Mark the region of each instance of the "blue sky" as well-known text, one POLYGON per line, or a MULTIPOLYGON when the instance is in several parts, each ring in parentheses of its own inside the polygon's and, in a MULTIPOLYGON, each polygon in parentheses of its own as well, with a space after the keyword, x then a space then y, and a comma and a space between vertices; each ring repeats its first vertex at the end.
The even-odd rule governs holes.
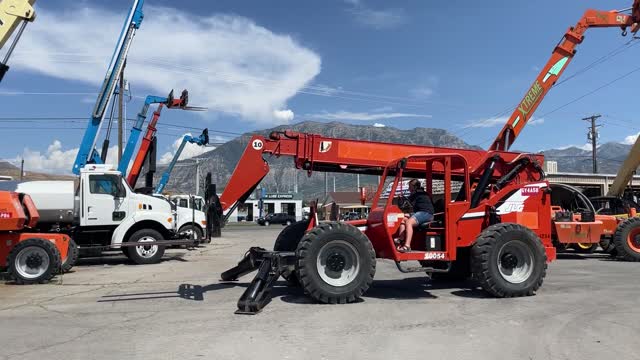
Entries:
MULTIPOLYGON (((209 107, 205 114, 165 111, 160 122, 176 125, 160 127, 160 155, 170 155, 178 138, 187 131, 194 133, 207 126, 220 142, 238 133, 306 120, 330 121, 335 120, 360 124, 377 124, 407 129, 419 126, 447 129, 471 144, 487 147, 502 125, 496 116, 519 102, 568 26, 574 24, 588 7, 603 10, 630 7, 631 1, 540 0, 535 2, 493 1, 397 1, 355 0, 303 2, 297 1, 181 1, 177 10, 175 1, 145 1, 145 19, 132 45, 128 77, 134 97, 127 105, 128 118, 134 118, 147 94, 166 95, 170 89, 190 88, 190 103, 209 107)), ((131 1, 57 0, 37 3, 38 20, 29 26, 0 88, 0 141, 0 158, 14 159, 25 153, 33 170, 67 172, 89 116, 111 52, 131 1), (68 120, 14 120, 32 117, 64 118, 68 120)), ((579 119, 594 113, 603 114, 600 142, 622 141, 640 131, 635 123, 636 84, 640 71, 556 111, 557 108, 637 68, 640 46, 623 47, 632 37, 620 37, 620 29, 591 29, 565 73, 565 78, 618 48, 625 51, 551 91, 535 114, 538 121, 528 126, 513 147, 531 151, 586 143, 586 123, 579 119)))

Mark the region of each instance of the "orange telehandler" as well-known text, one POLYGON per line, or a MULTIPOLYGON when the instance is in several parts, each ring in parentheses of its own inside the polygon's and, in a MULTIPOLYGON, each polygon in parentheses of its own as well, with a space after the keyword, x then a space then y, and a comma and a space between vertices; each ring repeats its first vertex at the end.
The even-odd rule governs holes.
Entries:
POLYGON ((597 243, 603 232, 603 222, 587 211, 579 216, 552 206, 551 192, 541 167, 543 156, 509 152, 509 148, 546 94, 560 76, 575 53, 575 46, 582 41, 584 32, 591 27, 621 27, 624 36, 628 27, 636 34, 640 21, 640 0, 635 0, 631 8, 618 11, 587 10, 576 26, 569 29, 554 51, 551 58, 488 151, 372 142, 331 138, 288 131, 273 133, 267 138, 253 135, 220 199, 223 208, 229 215, 238 204, 245 201, 270 169, 264 156, 292 156, 295 168, 308 171, 341 172, 382 175, 371 213, 366 220, 320 223, 313 213, 309 221, 290 225, 279 234, 272 251, 252 247, 240 263, 222 274, 222 280, 230 281, 257 269, 258 273, 238 302, 238 313, 256 314, 269 300, 269 289, 281 275, 291 283, 300 284, 309 296, 322 303, 343 303, 356 301, 373 282, 376 258, 393 259, 401 272, 422 272, 475 279, 484 290, 497 297, 532 296, 541 285, 546 272, 546 262, 556 259, 554 243, 597 243), (396 189, 405 176, 423 178, 430 194, 435 179, 442 181, 443 192, 440 204, 436 206, 435 220, 418 229, 414 252, 399 252, 394 243, 404 212, 395 201, 397 193, 401 198, 404 191, 396 189), (391 179, 391 187, 386 199, 382 196, 386 179, 391 179), (420 261, 420 267, 406 267, 405 261, 420 261), (454 195, 452 180, 461 183, 460 189, 454 195))

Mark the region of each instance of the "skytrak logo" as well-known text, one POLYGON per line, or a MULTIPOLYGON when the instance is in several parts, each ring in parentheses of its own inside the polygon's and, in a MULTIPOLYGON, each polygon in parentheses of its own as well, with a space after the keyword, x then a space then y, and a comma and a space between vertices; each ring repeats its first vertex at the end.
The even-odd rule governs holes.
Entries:
POLYGON ((537 80, 532 86, 518 108, 518 109, 522 114, 526 122, 527 116, 528 114, 540 98, 544 90, 537 80))

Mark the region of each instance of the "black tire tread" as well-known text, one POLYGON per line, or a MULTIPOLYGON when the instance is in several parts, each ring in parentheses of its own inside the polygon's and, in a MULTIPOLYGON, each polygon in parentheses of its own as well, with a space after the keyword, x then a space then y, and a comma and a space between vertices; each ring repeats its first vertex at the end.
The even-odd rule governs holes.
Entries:
POLYGON ((493 296, 503 298, 528 296, 532 296, 541 286, 546 275, 547 265, 547 259, 545 250, 540 240, 534 242, 538 251, 544 258, 544 264, 541 275, 537 282, 530 288, 524 290, 511 292, 501 288, 492 277, 489 272, 489 261, 491 249, 501 236, 510 231, 519 230, 523 231, 535 239, 539 238, 533 231, 528 228, 518 224, 508 223, 500 223, 492 225, 487 228, 480 234, 471 250, 471 268, 474 279, 478 282, 483 289, 493 296))
POLYGON ((322 303, 333 304, 342 304, 355 302, 358 299, 367 291, 372 284, 376 268, 376 254, 370 242, 362 232, 355 227, 345 223, 335 222, 320 224, 306 234, 300 241, 297 251, 297 262, 296 266, 301 284, 305 292, 314 299, 322 303), (323 293, 310 278, 304 265, 309 255, 309 248, 314 241, 321 235, 333 231, 345 232, 366 243, 368 253, 365 255, 371 259, 371 266, 364 282, 350 294, 335 296, 323 293))
POLYGON ((69 244, 67 256, 67 258, 62 264, 62 271, 66 273, 70 271, 76 263, 78 259, 79 255, 79 249, 77 245, 73 239, 70 239, 69 244))
POLYGON ((635 227, 640 226, 640 217, 630 217, 624 221, 619 224, 614 234, 613 239, 614 246, 617 258, 622 260, 632 262, 640 262, 640 254, 630 249, 627 243, 627 232, 631 229, 635 227))
MULTIPOLYGON (((297 248, 300 241, 304 235, 309 224, 309 221, 303 220, 287 226, 281 231, 275 241, 273 249, 275 251, 296 251, 297 248)), ((287 285, 291 287, 299 287, 300 283, 296 271, 295 271, 282 274, 283 278, 287 281, 287 285)))

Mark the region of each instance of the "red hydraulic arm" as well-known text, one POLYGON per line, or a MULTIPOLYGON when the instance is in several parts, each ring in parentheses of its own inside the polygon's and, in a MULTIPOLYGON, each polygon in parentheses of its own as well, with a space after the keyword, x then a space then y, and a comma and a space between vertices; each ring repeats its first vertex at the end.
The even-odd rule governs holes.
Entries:
MULTIPOLYGON (((131 169, 127 177, 127 182, 132 189, 135 187, 145 160, 149 152, 150 146, 156 134, 157 128, 156 130, 157 123, 161 115, 161 111, 165 104, 159 102, 157 109, 154 111, 152 119, 148 122, 147 130, 142 140, 131 169)), ((185 89, 180 98, 176 99, 170 98, 170 103, 166 104, 167 108, 178 108, 186 110, 200 110, 201 108, 187 106, 188 102, 188 93, 185 89)))
MULTIPOLYGON (((462 155, 467 161, 472 178, 478 178, 484 169, 484 164, 498 153, 502 160, 497 164, 493 173, 493 178, 505 176, 512 168, 515 162, 524 157, 529 157, 541 164, 543 160, 542 155, 524 155, 520 153, 497 152, 469 149, 458 149, 439 147, 401 144, 330 138, 319 135, 287 131, 273 133, 267 138, 257 135, 253 136, 239 161, 220 198, 222 208, 226 211, 239 202, 244 202, 269 171, 269 166, 264 156, 274 157, 288 156, 293 158, 295 167, 311 173, 313 171, 381 175, 384 169, 390 161, 410 155, 456 153, 462 155)), ((464 169, 453 169, 454 173, 462 174, 464 169)))
POLYGON ((553 52, 551 57, 538 76, 535 81, 509 119, 491 146, 489 150, 501 150, 505 151, 509 149, 546 95, 564 71, 576 52, 575 48, 583 41, 585 32, 591 27, 621 27, 623 36, 627 33, 627 27, 631 27, 631 32, 635 34, 640 29, 640 0, 635 0, 632 8, 623 10, 601 11, 589 9, 574 27, 570 27, 553 52), (631 9, 631 16, 622 13, 631 9))
MULTIPOLYGON (((148 124, 146 132, 142 140, 131 169, 127 177, 127 182, 131 188, 134 188, 139 176, 145 160, 156 132, 156 126, 162 111, 164 104, 160 103, 154 112, 152 118, 148 124)), ((178 99, 173 101, 179 101, 178 99)))

